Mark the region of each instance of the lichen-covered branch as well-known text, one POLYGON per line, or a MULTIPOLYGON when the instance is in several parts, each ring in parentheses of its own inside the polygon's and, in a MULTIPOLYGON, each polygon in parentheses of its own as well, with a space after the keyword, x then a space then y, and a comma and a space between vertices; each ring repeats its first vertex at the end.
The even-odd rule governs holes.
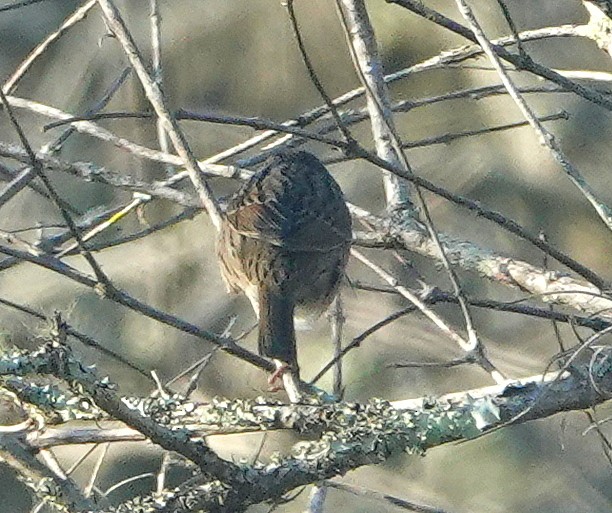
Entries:
POLYGON ((185 432, 171 431, 161 423, 156 421, 151 412, 147 415, 141 410, 121 400, 115 391, 116 387, 106 378, 101 379, 94 374, 92 368, 87 368, 74 358, 66 346, 53 340, 34 352, 23 352, 17 351, 5 355, 0 361, 0 375, 24 376, 34 374, 50 374, 66 381, 91 398, 97 406, 101 408, 114 418, 122 421, 145 435, 164 448, 178 452, 200 466, 203 472, 211 476, 217 476, 230 484, 240 479, 240 471, 236 466, 217 457, 201 440, 190 440, 185 432))
POLYGON ((546 417, 564 411, 589 408, 612 397, 612 351, 597 351, 587 363, 574 366, 570 372, 554 373, 481 389, 460 392, 436 398, 422 398, 391 403, 376 399, 364 404, 346 403, 323 403, 315 399, 306 404, 286 404, 264 400, 215 400, 208 404, 195 404, 178 396, 150 398, 119 398, 113 385, 106 379, 101 380, 71 356, 67 348, 57 343, 49 343, 37 351, 11 353, 0 356, 0 375, 8 376, 50 373, 78 387, 109 415, 127 422, 133 429, 168 449, 177 450, 207 471, 203 474, 175 490, 166 490, 163 494, 130 501, 111 511, 187 511, 191 508, 209 511, 242 511, 250 505, 280 497, 295 487, 320 481, 362 466, 379 463, 398 452, 419 453, 448 442, 473 438, 512 421, 521 422, 546 417), (236 465, 222 460, 196 441, 208 432, 241 432, 270 429, 290 429, 319 439, 296 444, 291 455, 263 463, 236 465))

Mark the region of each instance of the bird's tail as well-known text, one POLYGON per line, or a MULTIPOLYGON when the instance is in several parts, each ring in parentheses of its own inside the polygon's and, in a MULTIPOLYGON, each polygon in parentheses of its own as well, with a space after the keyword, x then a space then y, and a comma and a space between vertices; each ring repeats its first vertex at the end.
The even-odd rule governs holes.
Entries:
POLYGON ((259 291, 259 335, 258 344, 260 354, 284 362, 296 373, 298 372, 295 331, 294 324, 294 303, 290 295, 278 290, 273 290, 260 284, 259 291))

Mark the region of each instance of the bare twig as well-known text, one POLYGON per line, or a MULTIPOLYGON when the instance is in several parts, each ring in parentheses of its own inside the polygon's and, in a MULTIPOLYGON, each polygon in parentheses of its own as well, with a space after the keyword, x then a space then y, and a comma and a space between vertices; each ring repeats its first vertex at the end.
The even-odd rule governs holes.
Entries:
POLYGON ((396 290, 400 294, 412 303, 439 329, 449 338, 460 346, 464 351, 487 371, 497 383, 505 383, 506 379, 486 356, 482 347, 475 345, 470 341, 466 340, 451 327, 416 295, 403 286, 398 284, 396 279, 379 266, 354 249, 351 252, 352 255, 371 269, 396 290))
POLYGON ((103 463, 108 453, 110 447, 110 443, 106 443, 102 445, 102 446, 99 454, 87 484, 84 489, 84 495, 87 497, 91 497, 95 484, 97 478, 103 463))
POLYGON ((326 486, 347 492, 357 496, 372 499, 398 508, 402 510, 420 513, 445 513, 445 510, 410 501, 371 489, 342 482, 331 480, 325 480, 326 486))
MULTIPOLYGON (((13 74, 5 82, 2 87, 4 94, 8 95, 12 93, 19 82, 38 57, 39 57, 56 41, 70 28, 85 18, 88 13, 96 4, 96 0, 87 0, 67 18, 64 21, 57 30, 48 35, 26 58, 17 68, 13 74)), ((0 8, 0 12, 4 10, 8 10, 8 6, 0 8)))
POLYGON ((32 149, 12 110, 2 89, 0 87, 0 99, 19 138, 26 151, 28 157, 29 163, 44 184, 53 200, 56 204, 69 228, 73 236, 76 240, 83 256, 94 272, 99 282, 106 286, 110 286, 110 282, 92 255, 86 249, 83 244, 78 228, 72 219, 71 214, 63 207, 63 203, 52 184, 45 174, 32 149))
POLYGON ((459 9, 471 27, 475 36, 496 70, 502 82, 526 119, 528 120, 538 136, 541 145, 545 146, 583 196, 589 201, 599 216, 609 229, 612 230, 612 209, 598 198, 597 194, 588 184, 580 172, 569 160, 562 150, 554 135, 546 129, 521 95, 502 65, 498 56, 492 45, 485 35, 479 23, 468 4, 463 0, 456 0, 459 9))
POLYGON ((248 362, 269 372, 275 370, 274 365, 267 360, 239 346, 229 337, 222 337, 202 329, 175 316, 158 310, 115 288, 100 290, 98 281, 87 275, 54 258, 43 256, 35 256, 8 247, 0 246, 0 253, 15 257, 35 264, 60 274, 76 282, 103 293, 105 297, 117 303, 139 312, 148 317, 179 330, 210 342, 218 346, 228 353, 233 354, 248 362))
MULTIPOLYGON (((492 41, 493 49, 498 56, 515 66, 520 70, 525 70, 546 79, 570 90, 581 97, 612 111, 612 100, 599 92, 593 89, 574 82, 546 67, 536 63, 532 60, 521 55, 515 55, 499 45, 497 41, 492 41)), ((387 0, 387 1, 401 6, 473 42, 479 41, 475 34, 467 28, 419 2, 415 0, 387 0)), ((570 36, 590 37, 588 25, 573 26, 570 36)), ((516 41, 513 35, 510 39, 510 44, 516 41)))
MULTIPOLYGON (((412 172, 401 148, 401 143, 396 131, 391 111, 391 104, 373 29, 364 3, 360 0, 337 0, 336 3, 340 19, 343 25, 353 63, 366 92, 367 107, 371 123, 371 130, 378 156, 392 166, 401 168, 408 173, 412 172)), ((388 211, 403 215, 414 214, 414 207, 410 201, 408 183, 396 175, 383 170, 383 180, 388 211)))
POLYGON ((142 84, 148 99, 162 123, 183 163, 187 169, 190 178, 203 205, 206 209, 216 230, 220 228, 221 212, 209 186, 201 176, 199 166, 189 147, 185 138, 178 124, 167 108, 162 92, 159 87, 151 78, 145 66, 134 41, 129 32, 119 12, 111 0, 97 0, 104 13, 106 22, 121 44, 127 57, 138 76, 142 84))
MULTIPOLYGON (((164 89, 163 82, 162 48, 161 41, 161 17, 158 0, 150 0, 150 21, 151 43, 153 59, 153 79, 162 93, 164 89)), ((164 128, 162 121, 158 118, 156 121, 157 130, 157 134, 160 150, 165 153, 169 153, 170 149, 167 132, 164 128)), ((166 163, 166 174, 169 178, 174 172, 174 168, 166 163)))
MULTIPOLYGON (((383 79, 382 66, 376 50, 374 35, 363 0, 337 0, 340 16, 343 22, 354 62, 366 89, 373 133, 377 147, 378 156, 395 167, 399 167, 407 173, 413 174, 402 149, 401 141, 395 129, 390 106, 389 95, 383 79)), ((415 192, 427 229, 432 240, 439 249, 440 255, 457 297, 465 320, 469 343, 464 349, 469 354, 479 354, 477 360, 498 382, 504 379, 484 355, 484 349, 475 329, 466 299, 455 272, 449 261, 439 237, 433 225, 429 210, 418 186, 415 192)), ((402 193, 399 188, 401 182, 392 182, 386 186, 388 207, 393 211, 398 211, 398 205, 403 205, 406 190, 402 193)), ((407 216, 402 214, 400 224, 407 216)), ((417 305, 420 309, 425 305, 417 305)))

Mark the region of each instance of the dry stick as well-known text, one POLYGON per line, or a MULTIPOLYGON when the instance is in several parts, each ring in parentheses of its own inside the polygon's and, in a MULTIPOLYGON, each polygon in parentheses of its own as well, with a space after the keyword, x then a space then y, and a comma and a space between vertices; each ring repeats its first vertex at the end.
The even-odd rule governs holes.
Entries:
POLYGON ((610 466, 612 466, 612 444, 603 432, 600 426, 595 417, 595 408, 593 408, 592 411, 586 411, 584 412, 588 419, 591 425, 582 433, 583 437, 591 428, 594 429, 599 439, 602 446, 603 451, 610 466))
POLYGON ((170 466, 171 461, 171 457, 169 452, 165 451, 163 453, 159 470, 156 476, 156 493, 161 494, 165 488, 166 474, 170 466))
MULTIPOLYGON (((87 244, 87 249, 91 252, 97 252, 140 239, 158 231, 171 227, 180 222, 192 219, 203 210, 193 207, 189 207, 178 214, 161 222, 134 233, 112 240, 105 242, 87 244)), ((61 242, 70 238, 70 231, 62 235, 43 238, 34 248, 36 254, 45 254, 49 255, 53 253, 56 246, 55 241, 61 242)), ((118 220, 123 213, 122 210, 112 209, 110 215, 105 215, 108 219, 99 225, 101 229, 108 227, 118 220)), ((3 271, 21 263, 21 260, 10 257, 0 261, 0 271, 3 271)), ((59 251, 58 254, 75 255, 78 251, 78 247, 74 247, 69 251, 59 251)), ((97 216, 89 222, 79 226, 82 229, 96 222, 99 216, 97 216)), ((90 232, 84 234, 83 239, 86 241, 90 232)), ((38 226, 30 229, 40 229, 38 226)), ((96 231, 95 227, 90 231, 96 231)), ((4 238, 0 230, 0 236, 4 238)), ((61 228, 65 228, 62 224, 61 228)))
MULTIPOLYGON (((598 315, 602 312, 609 312, 611 308, 610 300, 602 297, 599 288, 558 272, 548 272, 537 268, 523 261, 502 256, 478 247, 473 244, 444 236, 444 242, 448 247, 454 260, 467 270, 474 272, 491 280, 508 286, 517 286, 534 294, 553 293, 549 300, 569 305, 573 308, 598 315)), ((363 234, 358 240, 359 244, 368 247, 391 247, 409 249, 430 258, 439 259, 439 253, 425 236, 425 228, 415 221, 412 225, 399 227, 391 225, 386 221, 354 205, 349 204, 349 208, 354 216, 376 226, 377 233, 363 234)), ((69 164, 51 157, 38 155, 39 160, 51 168, 127 188, 131 188, 193 206, 191 196, 172 189, 152 187, 95 167, 88 163, 77 163, 69 164)), ((28 157, 23 149, 16 149, 0 143, 0 154, 28 162, 28 157)), ((9 267, 19 260, 14 258, 0 262, 0 269, 9 267)), ((564 255, 551 248, 550 254, 562 262, 564 255)), ((470 202, 475 210, 481 208, 477 202, 462 199, 470 202)), ((378 159, 377 163, 386 166, 385 162, 378 159)), ((439 194, 444 195, 444 189, 439 189, 439 194)), ((538 244, 542 242, 535 238, 534 243, 538 244)), ((485 218, 489 211, 484 211, 485 218)))
POLYGON ((19 82, 38 57, 39 57, 70 28, 80 21, 84 19, 89 11, 97 4, 96 0, 88 0, 77 9, 68 17, 64 21, 57 30, 51 33, 38 45, 30 53, 21 63, 12 75, 7 79, 2 87, 4 94, 8 95, 12 93, 19 82))
POLYGON ((127 57, 140 80, 146 95, 169 136, 177 152, 181 158, 203 206, 207 211, 216 230, 220 228, 222 214, 209 186, 201 175, 199 165, 192 153, 178 124, 167 108, 163 95, 159 87, 151 78, 143 62, 135 43, 117 9, 111 0, 97 0, 104 13, 106 22, 119 41, 127 57))
MULTIPOLYGON (((504 302, 488 299, 470 299, 470 305, 479 308, 488 309, 500 312, 515 313, 537 318, 551 320, 588 328, 596 331, 600 331, 612 325, 612 322, 601 319, 591 316, 587 317, 564 313, 556 310, 521 304, 538 297, 534 295, 513 301, 504 302)), ((422 299, 428 304, 449 303, 457 304, 457 298, 451 293, 434 288, 426 293, 422 299)), ((359 290, 397 295, 398 293, 391 287, 374 286, 356 281, 351 285, 359 290)))
POLYGON ((497 0, 498 5, 515 39, 518 51, 520 55, 524 58, 529 58, 529 57, 522 43, 518 34, 518 30, 516 26, 508 8, 504 0, 497 0))
MULTIPOLYGON (((182 161, 180 157, 155 150, 143 146, 116 135, 94 123, 86 121, 72 123, 72 127, 80 133, 84 133, 110 143, 141 158, 145 158, 154 161, 178 165, 182 165, 182 161)), ((31 112, 55 119, 65 120, 74 118, 73 116, 59 109, 30 100, 12 96, 7 97, 9 103, 12 107, 25 109, 31 112)), ((175 183, 189 176, 186 172, 177 178, 176 176, 168 180, 169 183, 175 183)), ((227 166, 213 166, 209 169, 218 170, 221 174, 227 166)), ((204 171, 207 170, 205 166, 204 171)))
POLYGON ((585 70, 553 69, 557 72, 568 78, 573 78, 577 79, 590 80, 600 82, 612 82, 612 73, 605 72, 601 71, 591 71, 585 70))
MULTIPOLYGON (((383 79, 382 64, 376 50, 375 36, 363 0, 337 0, 338 9, 345 31, 355 66, 367 91, 368 107, 378 156, 395 167, 399 167, 407 173, 413 174, 401 147, 401 141, 395 128, 390 107, 389 93, 383 79)), ((504 378, 484 354, 484 349, 476 331, 465 295, 454 270, 446 254, 430 216, 429 210, 419 187, 415 186, 415 191, 419 206, 422 212, 429 235, 439 250, 440 258, 446 270, 456 295, 464 318, 470 346, 462 348, 470 355, 475 355, 485 370, 498 382, 504 378)), ((386 185, 388 207, 392 212, 402 210, 402 219, 407 218, 405 209, 410 208, 412 204, 406 204, 405 197, 408 191, 404 181, 399 181, 394 174, 395 181, 386 185)))
MULTIPOLYGON (((604 83, 612 81, 612 74, 604 71, 566 69, 554 68, 550 69, 568 79, 577 79, 604 83)), ((456 68, 460 69, 486 71, 494 72, 495 70, 492 66, 460 63, 458 64, 451 64, 446 67, 449 69, 456 68)), ((550 86, 555 87, 561 92, 572 92, 564 88, 552 83, 548 83, 543 87, 550 86)), ((603 88, 595 88, 602 94, 609 95, 609 89, 603 88)), ((514 68, 507 68, 508 73, 521 73, 521 70, 514 68)))
POLYGON ((44 254, 45 252, 34 245, 22 239, 16 235, 10 232, 0 229, 0 239, 4 239, 8 244, 19 247, 25 251, 29 252, 31 254, 39 256, 44 254))
MULTIPOLYGON (((17 177, 0 192, 0 207, 14 196, 34 179, 37 176, 32 167, 25 167, 17 177)), ((98 112, 105 107, 127 78, 130 72, 130 68, 125 68, 118 77, 103 94, 101 99, 90 109, 86 113, 87 116, 98 112)), ((68 127, 54 142, 44 145, 41 149, 42 152, 48 154, 56 154, 61 148, 63 144, 75 131, 74 127, 68 127)), ((74 209, 67 203, 62 201, 62 206, 68 210, 74 212, 74 209)))
POLYGON ((346 483, 329 480, 325 481, 326 486, 350 493, 356 496, 374 500, 388 504, 403 510, 419 513, 446 513, 446 510, 410 501, 371 489, 346 483))
MULTIPOLYGON (((330 369, 341 362, 345 355, 352 350, 360 346, 362 342, 372 334, 388 325, 398 319, 410 313, 414 312, 417 308, 415 305, 411 305, 388 316, 366 330, 356 337, 340 351, 335 353, 333 358, 315 375, 310 382, 311 385, 315 385, 326 372, 330 369)), ((394 293, 397 290, 392 289, 394 293)))
POLYGON ((150 472, 146 472, 122 480, 114 484, 105 490, 101 492, 102 496, 106 497, 120 488, 129 484, 135 481, 143 479, 150 477, 155 477, 155 474, 150 472))
MULTIPOLYGON (((166 229, 186 220, 191 220, 203 210, 191 207, 185 209, 179 213, 154 225, 150 226, 139 231, 116 239, 105 242, 88 244, 88 249, 92 252, 96 252, 111 248, 141 239, 153 233, 166 229)), ((105 223, 107 226, 100 225, 101 229, 111 225, 116 221, 115 215, 105 223)), ((67 253, 71 255, 75 253, 75 249, 67 253)))
POLYGON ((327 93, 318 77, 305 46, 294 9, 294 0, 287 0, 286 5, 292 26, 303 61, 306 67, 311 81, 321 96, 332 115, 336 126, 343 135, 346 142, 352 144, 356 144, 356 142, 351 134, 342 121, 334 104, 331 98, 327 93))
MULTIPOLYGON (((448 144, 458 139, 502 131, 530 125, 526 120, 516 122, 457 132, 449 132, 436 136, 429 137, 418 140, 406 141, 402 142, 402 148, 409 149, 436 145, 437 144, 448 144)), ((367 114, 360 110, 358 111, 344 111, 340 113, 341 117, 346 124, 353 124, 369 118, 367 114)), ((557 120, 567 120, 571 118, 566 111, 562 110, 555 113, 539 117, 540 121, 545 122, 557 120)), ((335 156, 323 159, 323 162, 327 164, 333 164, 357 158, 349 154, 344 156, 335 156)), ((402 109, 396 108, 397 104, 392 107, 393 112, 407 112, 421 105, 410 105, 411 102, 398 102, 403 104, 402 109)), ((321 133, 325 133, 329 131, 331 127, 327 126, 321 129, 321 133)))
MULTIPOLYGON (((0 180, 11 183, 16 179, 21 172, 25 170, 24 166, 18 170, 13 170, 0 163, 0 180)), ((49 195, 45 192, 43 188, 30 181, 29 186, 35 193, 46 199, 50 199, 49 195)), ((0 192, 0 197, 4 197, 4 193, 10 187, 7 187, 0 192)), ((72 209, 73 213, 78 213, 77 209, 72 209)), ((29 179, 29 176, 23 179, 29 179)), ((7 194, 11 194, 11 192, 7 192, 7 194)))
POLYGON ((609 0, 582 0, 582 4, 588 12, 590 17, 589 21, 589 25, 591 29, 590 38, 595 41, 599 48, 608 53, 612 58, 612 5, 609 0))
MULTIPOLYGON (((413 73, 444 67, 453 62, 458 62, 482 54, 482 49, 477 45, 469 47, 464 46, 444 52, 423 62, 383 77, 386 83, 391 83, 405 78, 413 73)), ((555 37, 577 36, 582 35, 581 30, 588 26, 565 25, 560 27, 548 27, 519 33, 521 41, 529 41, 555 37)), ((236 146, 211 157, 205 161, 213 163, 236 155, 268 140, 278 135, 276 130, 269 130, 236 146)), ((305 113, 295 119, 284 122, 282 127, 299 126, 304 126, 313 122, 329 113, 327 106, 320 106, 305 113)), ((362 86, 331 100, 335 106, 340 106, 364 95, 366 91, 362 86)), ((514 37, 504 37, 494 41, 498 46, 510 45, 514 43, 514 37)), ((265 147, 266 151, 279 145, 287 143, 291 136, 286 136, 265 147)), ((252 157, 242 165, 248 165, 258 162, 257 157, 252 157)))
MULTIPOLYGON (((245 126, 259 130, 272 129, 278 132, 284 132, 310 140, 341 148, 348 147, 343 141, 323 136, 315 132, 311 132, 298 127, 286 127, 279 123, 262 118, 221 115, 208 113, 204 114, 180 109, 172 114, 175 120, 187 120, 208 122, 228 125, 245 126)), ((76 116, 62 117, 60 121, 49 123, 44 126, 44 131, 70 123, 76 123, 102 119, 110 119, 153 118, 153 114, 145 112, 107 112, 88 116, 76 116)), ((208 160, 199 163, 204 165, 205 171, 208 160)), ((167 158, 163 152, 157 152, 163 158, 167 158)), ((211 169, 218 169, 223 166, 212 166, 211 169)), ((181 179, 185 177, 186 173, 182 173, 181 179)), ((118 141, 113 140, 117 144, 123 144, 118 141)))
MULTIPOLYGON (((460 139, 499 132, 527 126, 529 125, 528 121, 517 122, 491 126, 484 128, 452 133, 447 133, 423 139, 402 143, 402 148, 410 149, 430 146, 440 144, 445 145, 460 139)), ((540 121, 545 122, 561 120, 568 120, 570 116, 564 111, 540 117, 540 121)))
POLYGON ((586 181, 580 172, 567 158, 553 134, 547 130, 517 90, 512 80, 502 65, 490 42, 486 37, 478 21, 470 8, 464 0, 456 0, 458 8, 472 29, 475 36, 493 65, 508 92, 535 131, 542 146, 546 147, 584 197, 589 201, 599 216, 610 230, 612 230, 612 209, 598 198, 595 192, 586 181))
POLYGON ((55 272, 103 294, 104 297, 178 330, 209 342, 219 347, 226 352, 269 372, 275 370, 275 366, 269 361, 239 346, 230 337, 222 337, 198 327, 180 318, 158 310, 142 302, 123 291, 113 288, 101 290, 100 283, 91 277, 54 258, 46 256, 36 256, 4 246, 0 246, 0 253, 30 262, 55 272))
MULTIPOLYGON (((114 214, 108 219, 102 222, 94 227, 86 233, 82 235, 82 243, 86 242, 123 218, 136 208, 145 202, 150 200, 150 196, 139 193, 134 193, 135 198, 130 203, 114 214)), ((79 242, 74 242, 58 252, 55 256, 59 259, 79 248, 79 242)), ((87 250, 90 250, 89 245, 87 250)))
MULTIPOLYGON (((165 199, 186 207, 194 207, 199 205, 198 201, 190 194, 172 188, 167 185, 168 181, 150 183, 134 179, 88 162, 69 162, 39 153, 35 156, 41 164, 50 169, 66 173, 91 181, 102 183, 127 190, 142 192, 160 198, 165 199)), ((0 156, 12 158, 28 164, 28 156, 23 148, 0 142, 0 156)))
POLYGON ((43 463, 51 470, 56 477, 61 480, 65 480, 67 477, 59 462, 51 450, 44 449, 39 452, 38 455, 43 463))
POLYGON ((53 200, 56 204, 61 214, 79 245, 82 254, 94 272, 98 281, 100 286, 112 287, 111 283, 102 270, 93 256, 84 248, 80 233, 70 214, 62 205, 62 201, 44 172, 41 165, 32 149, 11 108, 2 89, 0 87, 0 99, 9 117, 10 121, 18 135, 21 142, 27 154, 30 164, 44 184, 53 200))
POLYGON ((18 172, 18 173, 4 188, 0 190, 0 207, 1 207, 13 198, 19 192, 31 183, 31 182, 36 176, 33 168, 26 166, 18 172))
POLYGON ((455 342, 467 353, 468 357, 473 358, 488 374, 489 372, 498 385, 507 381, 503 376, 488 359, 484 353, 481 347, 476 346, 470 341, 466 340, 458 333, 445 323, 445 321, 429 308, 425 302, 405 287, 399 285, 396 279, 379 266, 367 258, 357 250, 352 249, 350 254, 371 269, 390 285, 400 294, 412 303, 448 337, 455 342))
POLYGON ((99 473, 104 460, 108 453, 111 444, 107 442, 103 445, 95 464, 90 477, 87 484, 84 489, 84 493, 86 497, 91 497, 95 484, 95 482, 99 473))
MULTIPOLYGON (((98 446, 97 444, 87 449, 66 471, 66 474, 69 475, 73 474, 76 469, 84 462, 91 453, 95 451, 98 446)), ((51 427, 50 425, 46 427, 51 427)), ((60 443, 56 445, 61 445, 60 443)))
POLYGON ((333 302, 330 314, 332 321, 332 341, 334 352, 334 358, 335 362, 333 378, 333 394, 336 400, 341 400, 344 394, 342 360, 342 356, 343 350, 342 345, 343 327, 346 320, 344 314, 343 303, 340 295, 338 295, 333 302))
MULTIPOLYGON (((161 13, 160 15, 158 0, 150 0, 150 24, 151 40, 153 76, 154 81, 163 93, 163 71, 161 41, 161 13)), ((162 121, 158 118, 156 121, 157 135, 160 150, 168 154, 170 150, 167 131, 164 128, 162 121)), ((166 164, 165 168, 167 177, 170 177, 174 172, 173 166, 166 164)))
MULTIPOLYGON (((119 354, 101 345, 91 337, 82 333, 71 326, 67 323, 63 321, 62 328, 67 334, 77 339, 85 345, 91 347, 116 360, 126 365, 136 371, 144 377, 151 381, 151 376, 149 372, 143 369, 137 365, 129 361, 119 354)), ((52 318, 28 306, 18 304, 12 301, 6 299, 0 298, 0 303, 6 306, 22 312, 51 324, 52 318)))
MULTIPOLYGON (((492 47, 495 53, 500 57, 515 66, 520 70, 525 70, 567 88, 579 96, 612 111, 612 100, 594 89, 574 82, 546 67, 536 63, 530 58, 510 53, 495 40, 492 40, 492 47)), ((449 18, 426 6, 421 2, 414 0, 386 0, 387 2, 399 5, 421 16, 426 19, 458 34, 475 43, 479 42, 476 35, 470 30, 449 18)), ((573 26, 573 35, 590 38, 591 32, 589 25, 573 26)), ((511 37, 508 44, 513 44, 516 38, 511 37)))
MULTIPOLYGON (((377 155, 394 167, 401 168, 407 172, 413 173, 401 149, 401 145, 395 128, 387 86, 384 80, 382 65, 376 46, 375 36, 365 6, 361 0, 337 0, 336 4, 354 66, 359 78, 365 89, 367 108, 370 118, 371 129, 377 155)), ((388 212, 405 215, 414 213, 414 207, 409 197, 408 182, 387 171, 383 171, 383 182, 388 212)))

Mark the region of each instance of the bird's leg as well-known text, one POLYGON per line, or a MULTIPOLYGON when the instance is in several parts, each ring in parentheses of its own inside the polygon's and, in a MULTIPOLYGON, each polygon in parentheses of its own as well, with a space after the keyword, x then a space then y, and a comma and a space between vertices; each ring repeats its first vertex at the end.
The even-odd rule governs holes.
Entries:
POLYGON ((268 379, 268 383, 272 386, 271 391, 277 391, 284 388, 291 402, 294 403, 300 402, 302 395, 300 384, 299 376, 293 368, 285 362, 275 359, 274 362, 277 368, 268 379), (275 384, 280 379, 282 379, 283 386, 281 387, 275 384))
POLYGON ((268 380, 268 384, 272 386, 271 391, 278 391, 283 387, 278 386, 278 382, 289 369, 289 365, 286 363, 279 360, 273 360, 276 366, 276 370, 269 376, 268 380))

